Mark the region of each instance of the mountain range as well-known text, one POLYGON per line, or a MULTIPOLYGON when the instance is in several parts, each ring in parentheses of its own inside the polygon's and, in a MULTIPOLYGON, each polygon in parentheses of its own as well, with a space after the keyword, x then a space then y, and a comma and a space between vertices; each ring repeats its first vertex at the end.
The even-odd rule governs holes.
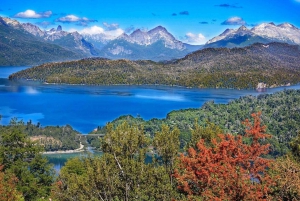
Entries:
POLYGON ((258 42, 262 43, 277 42, 281 42, 291 44, 300 45, 300 30, 296 27, 291 24, 287 23, 276 25, 273 23, 263 23, 256 26, 251 29, 246 28, 244 25, 237 29, 227 29, 220 35, 213 38, 206 43, 204 47, 230 47, 228 48, 237 47, 244 47, 252 44, 258 42))
POLYGON ((238 47, 244 47, 256 43, 282 42, 284 43, 300 45, 300 30, 291 24, 287 23, 276 25, 273 23, 263 23, 250 29, 244 26, 237 29, 227 29, 221 34, 213 38, 203 45, 190 45, 178 40, 162 26, 156 27, 148 31, 136 30, 129 35, 124 33, 116 38, 108 38, 102 34, 95 34, 72 32, 64 31, 62 26, 59 25, 56 29, 46 30, 42 30, 37 26, 30 23, 21 23, 10 18, 0 17, 0 36, 2 39, 0 42, 0 65, 34 65, 46 62, 70 60, 91 57, 100 57, 112 59, 146 60, 161 61, 171 60, 181 58, 194 51, 205 48, 214 47, 225 47, 229 48, 238 47))

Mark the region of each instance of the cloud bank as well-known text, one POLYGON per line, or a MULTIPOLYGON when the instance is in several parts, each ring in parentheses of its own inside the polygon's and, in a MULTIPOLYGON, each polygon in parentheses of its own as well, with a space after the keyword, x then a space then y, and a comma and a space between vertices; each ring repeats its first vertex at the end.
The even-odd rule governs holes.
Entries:
POLYGON ((221 25, 246 25, 246 23, 242 18, 238 17, 232 17, 228 19, 221 23, 221 25))
POLYGON ((56 18, 56 22, 69 23, 76 23, 76 25, 82 26, 86 26, 89 24, 87 23, 93 22, 97 22, 97 20, 89 19, 85 17, 81 18, 74 15, 66 15, 66 16, 58 18, 57 20, 56 18))
POLYGON ((42 18, 48 18, 52 15, 52 11, 51 11, 40 12, 38 13, 33 10, 25 10, 27 11, 17 13, 17 14, 13 16, 16 18, 29 18, 33 19, 42 18))
POLYGON ((207 40, 204 35, 200 33, 198 34, 194 34, 190 32, 185 35, 185 40, 183 41, 189 44, 195 45, 199 45, 204 44, 207 40))
POLYGON ((103 22, 103 25, 109 30, 115 30, 119 28, 119 24, 115 23, 110 24, 105 22, 103 22))
POLYGON ((119 28, 112 30, 105 30, 104 28, 97 26, 91 26, 93 27, 85 28, 81 31, 77 31, 81 34, 86 35, 93 35, 97 34, 102 35, 103 38, 108 40, 112 40, 116 38, 124 33, 124 30, 123 30, 119 28))
POLYGON ((238 6, 230 4, 224 3, 226 4, 222 4, 216 5, 214 5, 218 7, 231 8, 244 8, 242 6, 238 6))

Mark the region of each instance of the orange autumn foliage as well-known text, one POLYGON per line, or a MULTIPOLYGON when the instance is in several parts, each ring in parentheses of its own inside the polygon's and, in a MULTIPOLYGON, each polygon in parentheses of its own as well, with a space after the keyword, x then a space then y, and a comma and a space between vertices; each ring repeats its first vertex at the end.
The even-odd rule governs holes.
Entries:
POLYGON ((270 187, 273 183, 272 179, 265 173, 271 162, 269 159, 261 158, 262 154, 267 154, 269 150, 269 145, 261 145, 260 140, 270 136, 265 133, 266 127, 260 125, 260 113, 252 114, 254 121, 253 125, 248 119, 243 123, 246 127, 246 137, 250 138, 252 142, 248 144, 243 143, 243 137, 240 135, 235 136, 230 134, 219 134, 219 140, 213 139, 211 147, 207 147, 203 139, 197 143, 197 149, 189 148, 187 155, 181 154, 180 159, 180 166, 175 172, 174 176, 178 182, 178 189, 182 192, 188 194, 190 201, 200 197, 205 200, 267 200, 270 187))

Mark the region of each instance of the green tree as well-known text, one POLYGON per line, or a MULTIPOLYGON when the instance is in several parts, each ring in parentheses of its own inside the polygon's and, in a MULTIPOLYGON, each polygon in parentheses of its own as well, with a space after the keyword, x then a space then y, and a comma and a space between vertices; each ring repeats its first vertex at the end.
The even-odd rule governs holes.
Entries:
POLYGON ((164 167, 155 163, 149 164, 145 164, 145 157, 149 142, 143 131, 143 127, 135 126, 130 126, 125 122, 114 128, 111 123, 106 126, 106 134, 101 142, 101 146, 104 153, 100 158, 96 157, 80 158, 69 160, 62 169, 53 192, 53 198, 64 201, 75 200, 146 200, 171 200, 171 198, 176 198, 176 192, 170 184, 169 177, 164 167))
POLYGON ((208 145, 212 145, 211 143, 212 139, 214 139, 218 138, 218 134, 219 134, 223 133, 222 129, 217 125, 214 124, 214 123, 207 121, 205 126, 200 126, 197 121, 198 120, 195 120, 194 127, 195 128, 191 130, 191 141, 189 147, 197 148, 196 147, 196 143, 200 141, 202 138, 207 144, 208 145))
POLYGON ((274 200, 286 200, 293 201, 300 200, 300 164, 298 163, 289 156, 282 156, 284 157, 277 158, 272 164, 268 172, 272 177, 275 182, 275 185, 273 185, 271 190, 271 194, 274 200))
POLYGON ((175 128, 171 131, 169 127, 166 125, 162 125, 162 129, 161 132, 157 132, 155 135, 153 142, 154 145, 157 150, 159 156, 164 166, 166 171, 169 176, 171 185, 173 185, 173 173, 174 169, 180 146, 180 142, 179 138, 180 132, 178 128, 175 128))
POLYGON ((293 156, 295 159, 296 160, 299 162, 300 162, 300 130, 298 134, 298 135, 290 142, 291 152, 293 156))
POLYGON ((28 136, 23 133, 20 128, 18 123, 14 121, 14 126, 7 127, 2 129, 0 133, 0 164, 4 164, 4 171, 9 174, 15 175, 18 180, 17 185, 17 190, 23 193, 25 200, 35 200, 40 197, 47 197, 50 193, 50 189, 53 182, 54 176, 54 171, 52 165, 49 165, 46 159, 41 156, 42 148, 37 144, 29 140, 28 136))

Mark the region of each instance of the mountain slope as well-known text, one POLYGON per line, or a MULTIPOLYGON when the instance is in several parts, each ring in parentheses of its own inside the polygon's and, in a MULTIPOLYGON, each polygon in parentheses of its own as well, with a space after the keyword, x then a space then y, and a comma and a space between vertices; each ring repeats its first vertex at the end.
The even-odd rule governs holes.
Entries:
POLYGON ((170 60, 176 58, 180 58, 184 56, 188 53, 190 53, 188 51, 175 49, 166 48, 163 40, 156 41, 156 42, 149 45, 140 45, 133 43, 127 41, 127 40, 122 39, 118 39, 108 43, 101 51, 100 56, 107 58, 114 59, 119 59, 142 60, 151 60, 155 61, 170 60))
POLYGON ((0 17, 0 66, 26 65, 35 65, 40 64, 46 62, 59 61, 72 60, 80 58, 79 55, 71 51, 65 49, 57 45, 47 43, 28 33, 19 25, 17 21, 12 20, 5 18, 0 17))
POLYGON ((97 56, 98 54, 98 50, 90 43, 84 39, 82 35, 81 36, 78 32, 74 32, 70 33, 62 30, 62 27, 59 25, 56 29, 52 29, 48 31, 43 31, 39 29, 40 28, 36 26, 29 23, 23 23, 25 24, 21 24, 22 28, 33 35, 41 38, 46 41, 46 42, 55 44, 65 48, 71 51, 75 52, 79 54, 83 57, 97 56))
POLYGON ((141 59, 158 61, 175 59, 180 58, 193 51, 201 48, 201 46, 197 46, 187 45, 179 41, 162 26, 159 26, 147 32, 138 29, 129 35, 124 33, 116 39, 109 41, 102 41, 98 38, 99 43, 96 43, 102 47, 101 52, 99 56, 112 59, 120 59, 141 60, 141 59))
POLYGON ((77 61, 47 64, 16 73, 10 76, 10 79, 36 79, 52 83, 91 84, 102 84, 106 85, 115 84, 152 84, 179 85, 189 87, 207 87, 238 88, 256 88, 258 84, 262 82, 271 87, 299 83, 300 81, 300 53, 299 46, 280 43, 271 43, 267 45, 261 44, 256 44, 243 48, 208 48, 192 53, 181 59, 168 62, 156 62, 145 60, 132 61, 126 60, 86 59, 77 61))

